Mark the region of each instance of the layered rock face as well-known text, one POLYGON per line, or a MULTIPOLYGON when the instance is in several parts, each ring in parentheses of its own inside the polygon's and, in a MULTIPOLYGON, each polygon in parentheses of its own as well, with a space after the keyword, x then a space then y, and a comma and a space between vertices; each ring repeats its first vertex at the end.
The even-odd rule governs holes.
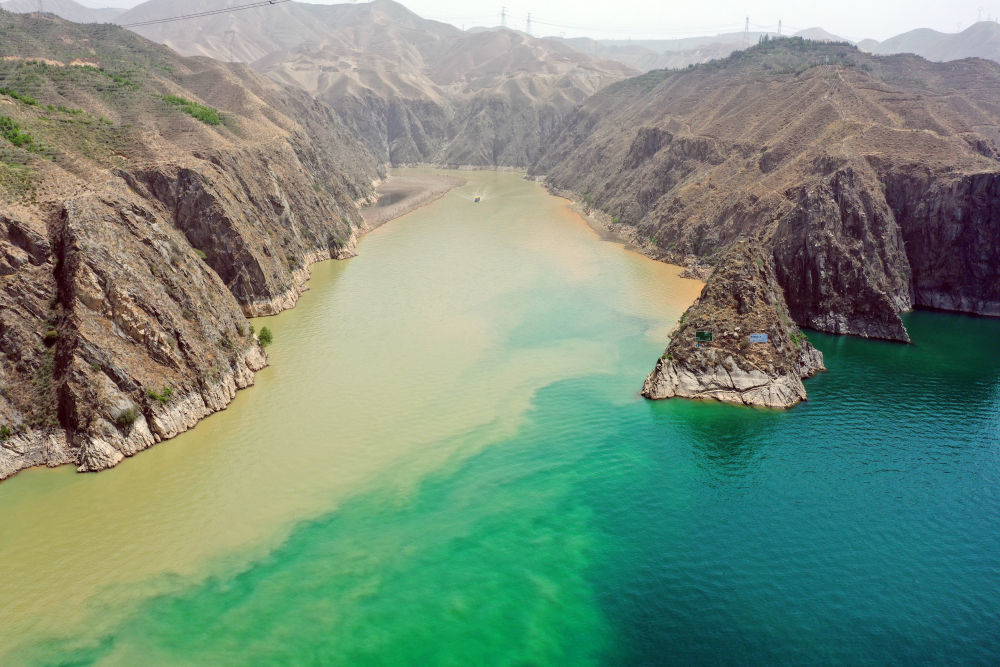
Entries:
POLYGON ((77 26, 52 18, 29 18, 0 13, 0 28, 9 39, 1 44, 0 85, 20 96, 0 96, 0 112, 33 140, 0 139, 0 388, 0 480, 30 466, 73 463, 82 471, 105 469, 139 451, 192 427, 201 418, 225 407, 267 361, 246 317, 275 313, 296 303, 312 261, 352 255, 360 220, 356 205, 373 197, 372 182, 384 175, 373 156, 350 137, 331 109, 298 90, 282 88, 242 66, 181 58, 126 31, 108 26, 77 26))
POLYGON ((1000 313, 1000 280, 997 275, 1000 264, 1000 173, 993 171, 956 175, 947 179, 935 178, 934 174, 915 171, 906 174, 889 173, 884 177, 886 199, 899 221, 910 267, 914 305, 998 317, 1000 313))
POLYGON ((802 380, 824 369, 822 353, 814 348, 791 319, 780 287, 774 274, 769 252, 753 243, 740 242, 727 251, 723 263, 713 272, 697 302, 685 313, 678 328, 672 333, 669 346, 644 383, 641 395, 654 399, 677 397, 716 400, 752 406, 787 408, 807 399, 802 380), (711 332, 712 341, 698 341, 697 332, 711 332), (766 335, 767 342, 751 342, 751 334, 766 335))
POLYGON ((813 329, 833 333, 905 341, 910 339, 898 314, 913 306, 912 288, 908 279, 911 272, 900 227, 880 191, 879 183, 868 170, 860 171, 847 167, 820 179, 818 183, 799 188, 795 207, 781 219, 772 238, 773 256, 780 284, 786 285, 789 310, 795 321, 813 329))
POLYGON ((201 418, 228 405, 238 389, 252 384, 254 372, 266 363, 239 305, 213 271, 193 253, 182 235, 138 197, 83 194, 63 200, 43 229, 29 211, 18 211, 17 219, 7 219, 6 255, 11 239, 35 238, 37 250, 17 272, 0 277, 9 299, 0 308, 0 356, 4 391, 0 417, 11 433, 0 444, 0 480, 30 466, 74 463, 83 471, 104 469, 133 454, 194 425, 201 418))

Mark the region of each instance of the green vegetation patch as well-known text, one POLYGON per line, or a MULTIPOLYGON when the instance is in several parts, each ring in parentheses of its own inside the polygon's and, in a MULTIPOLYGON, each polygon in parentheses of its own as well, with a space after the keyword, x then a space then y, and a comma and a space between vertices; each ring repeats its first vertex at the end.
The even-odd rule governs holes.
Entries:
POLYGON ((803 343, 807 341, 808 339, 807 335, 800 330, 796 330, 791 333, 791 341, 796 349, 800 349, 803 343))
POLYGON ((169 403, 173 396, 173 390, 169 387, 165 387, 161 392, 157 392, 151 389, 147 391, 147 395, 152 399, 157 401, 162 405, 169 403))
POLYGON ((28 420, 31 425, 37 428, 45 427, 54 428, 59 426, 57 411, 57 399, 55 383, 55 356, 53 348, 48 348, 43 356, 32 383, 33 387, 33 406, 28 420))
POLYGON ((261 328, 258 338, 261 347, 268 347, 273 341, 273 332, 267 327, 265 326, 261 328))
POLYGON ((4 424, 5 425, 0 426, 0 442, 4 442, 8 440, 12 437, 13 433, 12 429, 8 425, 4 424))
POLYGON ((22 149, 37 153, 41 151, 42 145, 31 135, 22 131, 17 122, 6 116, 0 116, 0 135, 9 142, 15 146, 22 149))
POLYGON ((186 99, 180 96, 168 95, 163 95, 162 99, 171 105, 176 107, 185 113, 209 125, 217 126, 221 124, 221 118, 218 110, 186 99))
POLYGON ((0 94, 3 94, 30 106, 37 106, 38 102, 36 99, 30 96, 18 93, 5 87, 0 87, 0 94))
POLYGON ((124 409, 117 414, 115 418, 115 422, 120 429, 129 430, 137 419, 139 415, 138 409, 132 408, 124 409))

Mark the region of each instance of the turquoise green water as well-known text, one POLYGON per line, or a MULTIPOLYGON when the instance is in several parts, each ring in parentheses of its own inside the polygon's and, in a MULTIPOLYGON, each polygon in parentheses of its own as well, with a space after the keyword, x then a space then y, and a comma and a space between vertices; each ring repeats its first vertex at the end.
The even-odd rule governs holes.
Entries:
POLYGON ((0 663, 336 664, 643 664, 677 662, 998 662, 1000 652, 1000 321, 918 312, 907 317, 912 347, 811 335, 831 370, 806 383, 811 402, 784 413, 681 401, 645 402, 635 393, 673 323, 698 288, 672 270, 599 241, 537 187, 510 175, 472 174, 470 185, 435 205, 371 234, 354 261, 317 267, 314 289, 296 310, 268 321, 277 335, 272 368, 224 414, 106 474, 84 477, 43 470, 0 486, 0 562, 8 573, 0 639, 0 663), (485 196, 470 212, 472 193, 485 196))

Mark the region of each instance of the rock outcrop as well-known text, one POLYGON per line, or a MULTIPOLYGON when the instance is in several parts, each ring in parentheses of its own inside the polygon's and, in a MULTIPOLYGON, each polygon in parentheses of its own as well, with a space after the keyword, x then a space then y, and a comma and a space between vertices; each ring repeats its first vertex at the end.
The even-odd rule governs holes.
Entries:
POLYGON ((772 238, 773 254, 779 282, 788 286, 786 297, 790 314, 796 322, 819 331, 909 342, 909 337, 898 314, 913 307, 912 288, 908 279, 911 273, 901 229, 879 186, 879 182, 870 169, 857 170, 848 165, 799 190, 795 207, 781 219, 772 238))
POLYGON ((709 279, 698 301, 686 311, 665 352, 645 382, 641 395, 653 399, 679 397, 716 400, 752 406, 788 408, 808 398, 802 380, 824 369, 823 358, 789 317, 782 291, 775 277, 769 252, 751 243, 741 242, 732 247, 709 279), (711 332, 712 341, 698 341, 698 332, 711 332), (751 335, 766 335, 766 342, 751 342, 751 335))
POLYGON ((225 407, 267 361, 246 317, 274 313, 294 305, 307 278, 310 262, 352 255, 362 222, 357 205, 374 198, 373 182, 385 174, 372 155, 349 136, 333 110, 299 90, 281 87, 245 67, 182 57, 113 26, 78 26, 50 17, 17 16, 0 12, 0 56, 19 56, 0 59, 0 85, 18 95, 0 95, 0 113, 32 140, 0 138, 0 461, 0 480, 31 466, 73 464, 83 471, 100 470, 193 426, 204 417, 225 407))

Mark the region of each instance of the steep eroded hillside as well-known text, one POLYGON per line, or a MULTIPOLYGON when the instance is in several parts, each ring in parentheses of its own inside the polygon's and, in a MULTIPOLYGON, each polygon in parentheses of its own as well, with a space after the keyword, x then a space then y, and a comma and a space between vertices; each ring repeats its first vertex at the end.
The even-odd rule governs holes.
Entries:
POLYGON ((355 203, 372 196, 371 182, 384 175, 373 156, 352 139, 329 108, 299 90, 282 87, 241 66, 182 57, 114 26, 80 26, 49 16, 39 18, 0 12, 0 292, 0 479, 32 465, 74 463, 84 470, 98 470, 193 425, 198 419, 225 406, 266 360, 246 318, 291 307, 301 292, 311 261, 352 254, 360 219, 355 203))

